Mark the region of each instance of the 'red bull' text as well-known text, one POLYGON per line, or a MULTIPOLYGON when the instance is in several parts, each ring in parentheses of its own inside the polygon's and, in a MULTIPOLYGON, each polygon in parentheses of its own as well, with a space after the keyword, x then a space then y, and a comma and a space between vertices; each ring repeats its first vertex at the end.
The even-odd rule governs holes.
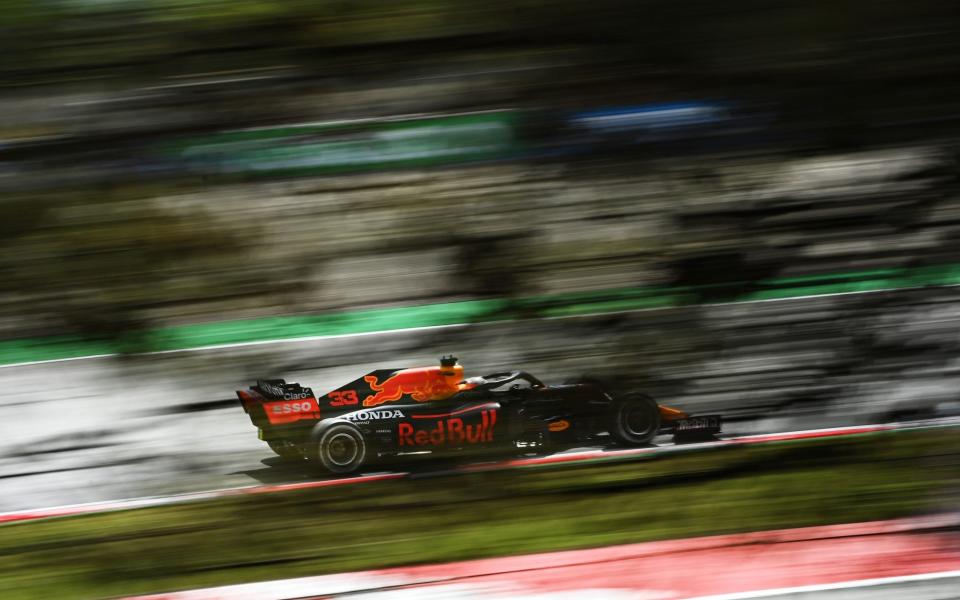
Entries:
POLYGON ((483 410, 481 414, 481 422, 477 424, 466 424, 462 418, 454 417, 435 421, 434 427, 426 429, 416 429, 412 423, 400 423, 398 427, 399 446, 435 446, 469 444, 478 444, 494 441, 494 428, 497 418, 497 410, 483 410))

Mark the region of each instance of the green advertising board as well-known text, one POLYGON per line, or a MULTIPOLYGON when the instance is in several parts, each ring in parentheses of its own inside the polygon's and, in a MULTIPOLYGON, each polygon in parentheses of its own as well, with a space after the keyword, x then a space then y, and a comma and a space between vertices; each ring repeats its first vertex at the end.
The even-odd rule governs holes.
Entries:
POLYGON ((420 167, 461 162, 510 158, 519 154, 520 148, 516 134, 517 111, 492 111, 446 116, 351 121, 232 131, 200 138, 194 138, 163 148, 163 154, 186 164, 190 170, 207 173, 232 174, 303 174, 371 170, 400 167, 420 167))

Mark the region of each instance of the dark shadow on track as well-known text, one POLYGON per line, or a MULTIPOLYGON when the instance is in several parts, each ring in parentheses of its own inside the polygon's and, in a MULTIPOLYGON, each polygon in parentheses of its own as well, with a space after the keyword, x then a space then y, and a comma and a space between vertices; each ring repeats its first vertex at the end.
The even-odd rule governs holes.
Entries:
POLYGON ((262 484, 274 485, 325 480, 348 479, 365 475, 391 473, 405 473, 414 478, 438 475, 459 471, 467 466, 498 463, 517 458, 534 458, 534 454, 522 456, 510 455, 495 455, 481 458, 475 457, 440 457, 427 455, 384 458, 374 465, 368 465, 364 471, 345 475, 336 475, 325 471, 320 467, 305 460, 300 461, 271 456, 261 460, 262 468, 235 471, 230 475, 245 475, 262 484))
MULTIPOLYGON (((262 484, 274 485, 325 480, 348 479, 362 475, 392 473, 406 473, 412 478, 419 478, 443 475, 462 471, 467 467, 479 467, 518 460, 544 458, 563 455, 567 452, 603 452, 625 450, 622 446, 575 448, 560 453, 496 454, 485 456, 434 456, 429 454, 398 457, 385 457, 373 465, 369 465, 365 471, 339 476, 325 471, 320 467, 305 460, 298 461, 272 456, 260 460, 263 468, 235 471, 230 475, 245 475, 262 484)), ((654 448, 658 445, 649 445, 644 448, 654 448)))

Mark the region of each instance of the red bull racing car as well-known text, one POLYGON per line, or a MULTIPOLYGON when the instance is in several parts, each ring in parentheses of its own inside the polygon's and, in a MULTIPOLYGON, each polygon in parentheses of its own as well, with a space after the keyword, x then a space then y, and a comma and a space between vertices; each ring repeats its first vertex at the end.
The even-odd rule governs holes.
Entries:
POLYGON ((720 415, 692 416, 679 410, 659 405, 644 393, 613 393, 598 382, 586 379, 559 385, 547 385, 524 371, 504 372, 466 379, 456 357, 448 356, 432 367, 377 370, 317 398, 311 389, 281 380, 260 380, 255 386, 237 392, 240 402, 264 441, 281 457, 312 461, 334 473, 351 473, 381 458, 409 454, 477 451, 486 452, 533 452, 613 442, 632 446, 648 445, 658 433, 672 433, 677 439, 699 439, 717 434, 722 426, 720 415))

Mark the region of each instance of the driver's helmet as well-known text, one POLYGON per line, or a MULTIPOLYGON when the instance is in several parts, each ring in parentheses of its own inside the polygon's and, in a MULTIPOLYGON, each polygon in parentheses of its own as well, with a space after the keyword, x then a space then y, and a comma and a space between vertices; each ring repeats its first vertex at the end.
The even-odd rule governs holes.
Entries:
POLYGON ((462 366, 458 364, 458 358, 452 355, 448 355, 441 358, 440 363, 440 375, 442 376, 447 387, 453 389, 457 389, 459 383, 463 381, 464 370, 462 366))

